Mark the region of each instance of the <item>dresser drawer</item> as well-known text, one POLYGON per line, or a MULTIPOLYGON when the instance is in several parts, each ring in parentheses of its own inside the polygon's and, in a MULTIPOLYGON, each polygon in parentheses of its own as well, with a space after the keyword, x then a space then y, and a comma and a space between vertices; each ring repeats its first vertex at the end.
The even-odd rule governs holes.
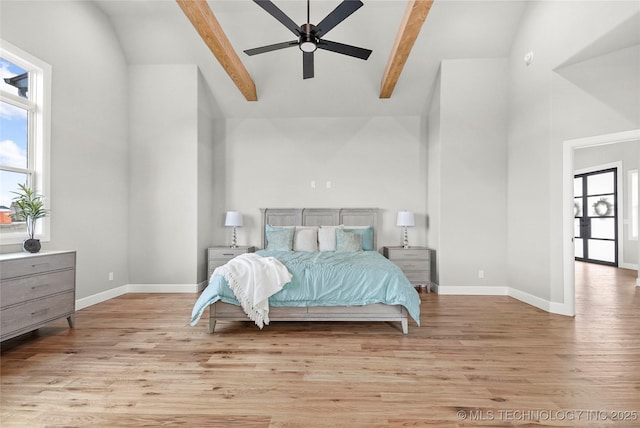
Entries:
POLYGON ((404 271, 417 270, 429 270, 429 262, 426 260, 413 260, 393 259, 389 259, 404 271))
POLYGON ((3 281, 1 288, 2 298, 1 304, 3 308, 7 306, 42 297, 67 291, 74 291, 75 285, 75 272, 72 270, 56 271, 49 274, 34 275, 29 277, 22 277, 10 280, 3 281))
POLYGON ((207 279, 209 279, 216 268, 223 265, 228 261, 226 260, 222 260, 216 259, 214 260, 209 260, 208 265, 208 270, 207 279))
POLYGON ((72 315, 75 309, 74 292, 69 292, 48 297, 26 303, 3 309, 0 313, 0 330, 2 333, 2 338, 13 336, 15 332, 26 332, 32 330, 49 321, 66 316, 72 315))
POLYGON ((234 258, 232 257, 225 259, 209 259, 208 262, 208 277, 210 277, 213 272, 217 267, 222 266, 234 258))
POLYGON ((425 249, 416 249, 388 248, 385 255, 394 262, 399 261, 408 260, 406 261, 415 260, 429 261, 429 251, 425 249))
POLYGON ((208 268, 211 270, 215 269, 216 267, 221 266, 225 264, 234 257, 230 257, 226 259, 219 258, 213 259, 209 259, 208 262, 208 268))
POLYGON ((236 248, 208 248, 208 260, 229 260, 241 254, 255 251, 254 247, 245 248, 247 247, 240 247, 236 248))
POLYGON ((222 266, 235 257, 242 254, 255 252, 256 248, 252 246, 248 247, 243 247, 232 248, 228 247, 216 247, 208 248, 207 253, 208 262, 207 265, 207 279, 209 279, 216 267, 222 266))
POLYGON ((75 253, 63 253, 61 254, 56 254, 37 256, 27 256, 11 260, 3 260, 0 266, 0 279, 5 279, 31 275, 57 270, 68 269, 73 269, 75 266, 75 253))
POLYGON ((423 271, 403 271, 408 280, 413 284, 429 284, 430 280, 430 276, 429 271, 423 271))

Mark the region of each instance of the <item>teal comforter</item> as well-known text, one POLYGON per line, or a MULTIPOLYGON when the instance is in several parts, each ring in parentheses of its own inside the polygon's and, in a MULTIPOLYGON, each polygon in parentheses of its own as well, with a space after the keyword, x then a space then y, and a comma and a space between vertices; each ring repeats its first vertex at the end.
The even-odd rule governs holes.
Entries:
MULTIPOLYGON (((272 256, 281 261, 293 276, 291 281, 281 290, 269 298, 269 304, 273 307, 342 306, 352 306, 379 303, 404 306, 419 326, 420 300, 417 292, 400 269, 376 251, 347 252, 301 252, 260 250, 256 253, 262 256, 272 256)), ((239 305, 225 278, 220 275, 212 275, 209 284, 197 300, 193 308, 191 322, 192 326, 196 324, 208 306, 218 301, 239 305)))

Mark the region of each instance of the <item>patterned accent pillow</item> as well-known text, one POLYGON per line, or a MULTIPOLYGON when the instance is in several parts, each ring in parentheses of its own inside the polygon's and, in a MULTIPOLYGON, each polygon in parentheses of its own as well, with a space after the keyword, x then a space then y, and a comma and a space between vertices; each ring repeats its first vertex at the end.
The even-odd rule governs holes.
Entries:
POLYGON ((373 241, 373 227, 371 226, 362 227, 354 226, 345 226, 344 231, 356 233, 362 235, 362 249, 366 251, 370 251, 374 250, 373 241))
POLYGON ((293 228, 267 228, 266 232, 267 242, 267 250, 276 251, 292 251, 294 233, 295 229, 293 228))
POLYGON ((351 232, 347 232, 341 229, 336 229, 336 252, 353 252, 362 251, 362 235, 357 233, 351 232))

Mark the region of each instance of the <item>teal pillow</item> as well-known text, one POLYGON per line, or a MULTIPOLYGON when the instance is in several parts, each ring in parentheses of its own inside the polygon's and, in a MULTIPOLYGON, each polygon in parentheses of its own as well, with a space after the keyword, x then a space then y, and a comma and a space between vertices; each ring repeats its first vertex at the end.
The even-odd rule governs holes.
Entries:
POLYGON ((370 251, 374 250, 373 237, 373 225, 368 227, 358 228, 350 228, 346 227, 343 229, 344 231, 358 234, 362 236, 362 249, 366 251, 370 251))
POLYGON ((266 250, 277 251, 292 251, 293 245, 293 240, 295 229, 293 228, 282 228, 274 227, 267 225, 266 230, 267 246, 266 250))
POLYGON ((363 250, 362 243, 362 235, 357 233, 347 232, 341 229, 336 229, 336 252, 355 252, 363 250))

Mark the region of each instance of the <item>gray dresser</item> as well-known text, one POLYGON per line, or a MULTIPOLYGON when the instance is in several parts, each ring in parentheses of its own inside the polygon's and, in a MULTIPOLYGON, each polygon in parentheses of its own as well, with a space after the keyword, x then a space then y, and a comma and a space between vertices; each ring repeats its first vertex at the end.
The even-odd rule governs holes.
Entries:
POLYGON ((400 267, 411 283, 415 286, 419 286, 426 287, 429 292, 430 290, 431 277, 430 272, 430 250, 425 247, 411 247, 406 249, 402 247, 383 247, 383 255, 387 258, 399 267, 400 267))
POLYGON ((251 253, 256 251, 256 247, 252 246, 239 246, 235 248, 219 246, 208 248, 208 264, 207 262, 208 270, 207 279, 209 279, 216 267, 226 264, 228 261, 237 256, 244 253, 251 253))
POLYGON ((33 254, 27 253, 13 253, 0 255, 0 340, 5 340, 37 329, 54 320, 66 317, 70 327, 73 327, 75 308, 75 281, 76 255, 75 251, 52 251, 33 254))

